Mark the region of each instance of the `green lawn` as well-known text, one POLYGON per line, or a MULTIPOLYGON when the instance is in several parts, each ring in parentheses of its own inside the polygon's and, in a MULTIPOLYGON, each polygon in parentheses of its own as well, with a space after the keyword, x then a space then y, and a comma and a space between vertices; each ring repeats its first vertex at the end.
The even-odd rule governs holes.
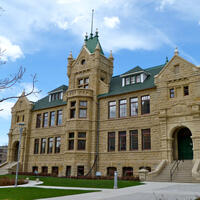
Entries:
POLYGON ((95 191, 87 190, 73 190, 55 189, 49 189, 30 187, 25 188, 19 187, 17 188, 0 188, 0 199, 3 200, 30 200, 44 198, 54 197, 70 195, 86 193, 90 192, 94 192, 95 191))
MULTIPOLYGON (((60 178, 56 177, 39 177, 40 180, 44 182, 43 185, 50 186, 56 186, 75 187, 79 187, 98 188, 106 188, 110 189, 113 188, 114 182, 113 184, 113 180, 97 180, 79 179, 60 178)), ((118 183, 118 188, 130 187, 131 186, 141 185, 143 183, 141 183, 137 181, 125 181, 119 180, 118 183)), ((29 176, 30 179, 35 180, 36 178, 32 176, 29 176)), ((19 176, 19 178, 24 178, 28 176, 26 176, 19 176)), ((14 175, 7 175, 10 177, 14 177, 14 175)))

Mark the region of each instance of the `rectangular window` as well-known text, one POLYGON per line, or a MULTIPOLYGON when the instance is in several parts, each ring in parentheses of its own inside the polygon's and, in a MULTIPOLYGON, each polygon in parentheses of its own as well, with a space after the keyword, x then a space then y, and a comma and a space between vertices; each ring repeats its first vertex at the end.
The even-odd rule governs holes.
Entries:
POLYGON ((54 176, 58 176, 59 170, 60 169, 56 166, 53 166, 52 169, 52 175, 54 176))
POLYGON ((73 133, 69 133, 68 147, 68 150, 73 150, 74 148, 74 133, 72 132, 73 133))
POLYGON ((37 114, 36 119, 36 128, 40 128, 41 124, 41 114, 37 114))
POLYGON ((52 153, 53 151, 53 138, 51 137, 52 138, 48 138, 48 144, 47 153, 52 153))
POLYGON ((62 99, 63 95, 63 92, 58 92, 56 93, 50 94, 49 102, 50 100, 50 102, 56 100, 62 99))
POLYGON ((21 121, 20 120, 20 117, 18 115, 17 117, 17 122, 21 121))
POLYGON ((55 124, 55 111, 51 111, 53 112, 50 112, 50 126, 54 126, 55 124))
POLYGON ((55 153, 60 153, 61 141, 61 137, 56 137, 55 140, 55 153))
POLYGON ((77 176, 84 176, 84 166, 77 166, 77 176))
POLYGON ((135 82, 135 76, 131 76, 131 84, 134 84, 135 82))
POLYGON ((78 82, 78 88, 85 88, 85 89, 89 88, 89 78, 87 77, 88 78, 79 79, 78 82))
POLYGON ((138 99, 136 96, 135 98, 131 98, 130 101, 130 112, 131 116, 137 116, 138 114, 138 99))
POLYGON ((48 167, 46 166, 42 166, 42 173, 43 175, 47 175, 48 173, 48 167))
POLYGON ((80 101, 79 104, 79 118, 86 118, 87 116, 87 101, 80 101))
POLYGON ((34 154, 38 154, 39 152, 39 139, 35 139, 34 142, 34 154))
POLYGON ((121 131, 119 132, 118 143, 118 150, 121 151, 125 151, 126 149, 126 131, 121 131))
POLYGON ((41 141, 41 149, 40 153, 43 154, 45 153, 46 145, 46 138, 42 138, 41 141))
POLYGON ((111 101, 113 102, 109 102, 109 118, 115 118, 116 116, 116 101, 111 101))
POLYGON ((38 167, 37 166, 33 166, 32 168, 32 172, 36 174, 38 174, 38 167))
POLYGON ((189 86, 184 86, 184 96, 190 95, 189 94, 189 86))
POLYGON ((130 83, 130 77, 126 77, 126 85, 129 85, 130 83))
POLYGON ((61 125, 62 123, 62 110, 58 110, 57 113, 57 125, 61 125))
POLYGON ((144 96, 142 96, 141 99, 141 114, 146 114, 150 113, 150 96, 148 95, 144 96))
POLYGON ((130 150, 138 150, 138 130, 131 130, 130 133, 130 150))
POLYGON ((179 65, 175 65, 174 68, 174 73, 177 74, 179 73, 179 65))
POLYGON ((143 150, 147 150, 151 149, 151 140, 150 129, 142 129, 142 148, 143 150))
POLYGON ((115 151, 115 132, 109 132, 108 135, 108 150, 109 152, 114 151, 115 151))
POLYGON ((171 90, 170 88, 170 98, 174 98, 175 96, 175 92, 173 87, 171 90))
POLYGON ((70 116, 71 120, 73 118, 75 118, 76 106, 76 101, 72 101, 71 103, 70 112, 70 116))
POLYGON ((86 148, 86 133, 84 132, 79 132, 78 135, 78 143, 77 147, 78 145, 78 150, 85 150, 86 148))
POLYGON ((43 127, 47 127, 48 125, 48 113, 47 112, 43 114, 43 127))
POLYGON ((136 82, 139 83, 141 82, 141 77, 142 76, 138 75, 136 77, 136 82))
POLYGON ((119 117, 126 117, 127 115, 127 101, 125 98, 124 100, 120 100, 119 103, 119 117))

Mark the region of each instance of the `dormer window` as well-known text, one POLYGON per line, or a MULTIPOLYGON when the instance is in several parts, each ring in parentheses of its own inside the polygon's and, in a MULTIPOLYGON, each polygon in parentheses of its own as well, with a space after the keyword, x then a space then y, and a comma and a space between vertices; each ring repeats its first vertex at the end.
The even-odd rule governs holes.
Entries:
POLYGON ((131 79, 131 84, 134 84, 135 82, 135 76, 132 76, 131 79))
POLYGON ((132 75, 128 75, 130 76, 124 77, 122 79, 122 87, 128 85, 138 83, 143 83, 147 77, 147 74, 146 73, 142 73, 140 74, 134 75, 136 74, 132 75))
POLYGON ((136 77, 136 83, 140 83, 141 81, 141 77, 142 76, 138 75, 136 77))
POLYGON ((130 83, 130 77, 126 77, 126 85, 129 85, 130 83))
POLYGON ((55 92, 57 93, 53 93, 49 95, 49 102, 50 102, 57 100, 61 100, 63 97, 63 92, 55 92))

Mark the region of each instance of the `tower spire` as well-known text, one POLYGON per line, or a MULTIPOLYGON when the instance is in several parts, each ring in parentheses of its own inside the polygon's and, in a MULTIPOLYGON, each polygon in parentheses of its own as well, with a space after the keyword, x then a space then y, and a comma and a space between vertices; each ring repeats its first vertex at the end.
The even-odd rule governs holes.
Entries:
POLYGON ((92 16, 91 25, 91 29, 90 38, 94 37, 93 36, 93 21, 94 13, 94 9, 92 9, 92 16))

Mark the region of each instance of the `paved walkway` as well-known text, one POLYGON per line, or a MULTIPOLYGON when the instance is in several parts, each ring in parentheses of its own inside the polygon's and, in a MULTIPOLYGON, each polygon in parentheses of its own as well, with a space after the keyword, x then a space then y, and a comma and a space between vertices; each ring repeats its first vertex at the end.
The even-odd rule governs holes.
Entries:
MULTIPOLYGON (((200 197, 200 184, 194 183, 196 184, 190 183, 180 183, 158 182, 145 182, 145 184, 143 185, 138 186, 119 189, 98 189, 102 191, 100 192, 95 192, 91 193, 59 197, 42 199, 45 200, 194 200, 198 197, 200 197)), ((37 183, 34 181, 30 181, 29 184, 18 186, 21 187, 34 187, 47 188, 64 189, 68 189, 97 190, 97 188, 83 188, 65 187, 45 186, 37 185, 43 183, 41 182, 37 183)), ((14 187, 12 186, 3 186, 6 187, 14 187)))
POLYGON ((53 198, 47 198, 50 200, 194 200, 198 197, 200 197, 200 184, 185 183, 181 183, 155 182, 147 182, 143 185, 138 186, 119 189, 113 190, 115 189, 103 190, 101 192, 97 192, 77 195, 53 198))

